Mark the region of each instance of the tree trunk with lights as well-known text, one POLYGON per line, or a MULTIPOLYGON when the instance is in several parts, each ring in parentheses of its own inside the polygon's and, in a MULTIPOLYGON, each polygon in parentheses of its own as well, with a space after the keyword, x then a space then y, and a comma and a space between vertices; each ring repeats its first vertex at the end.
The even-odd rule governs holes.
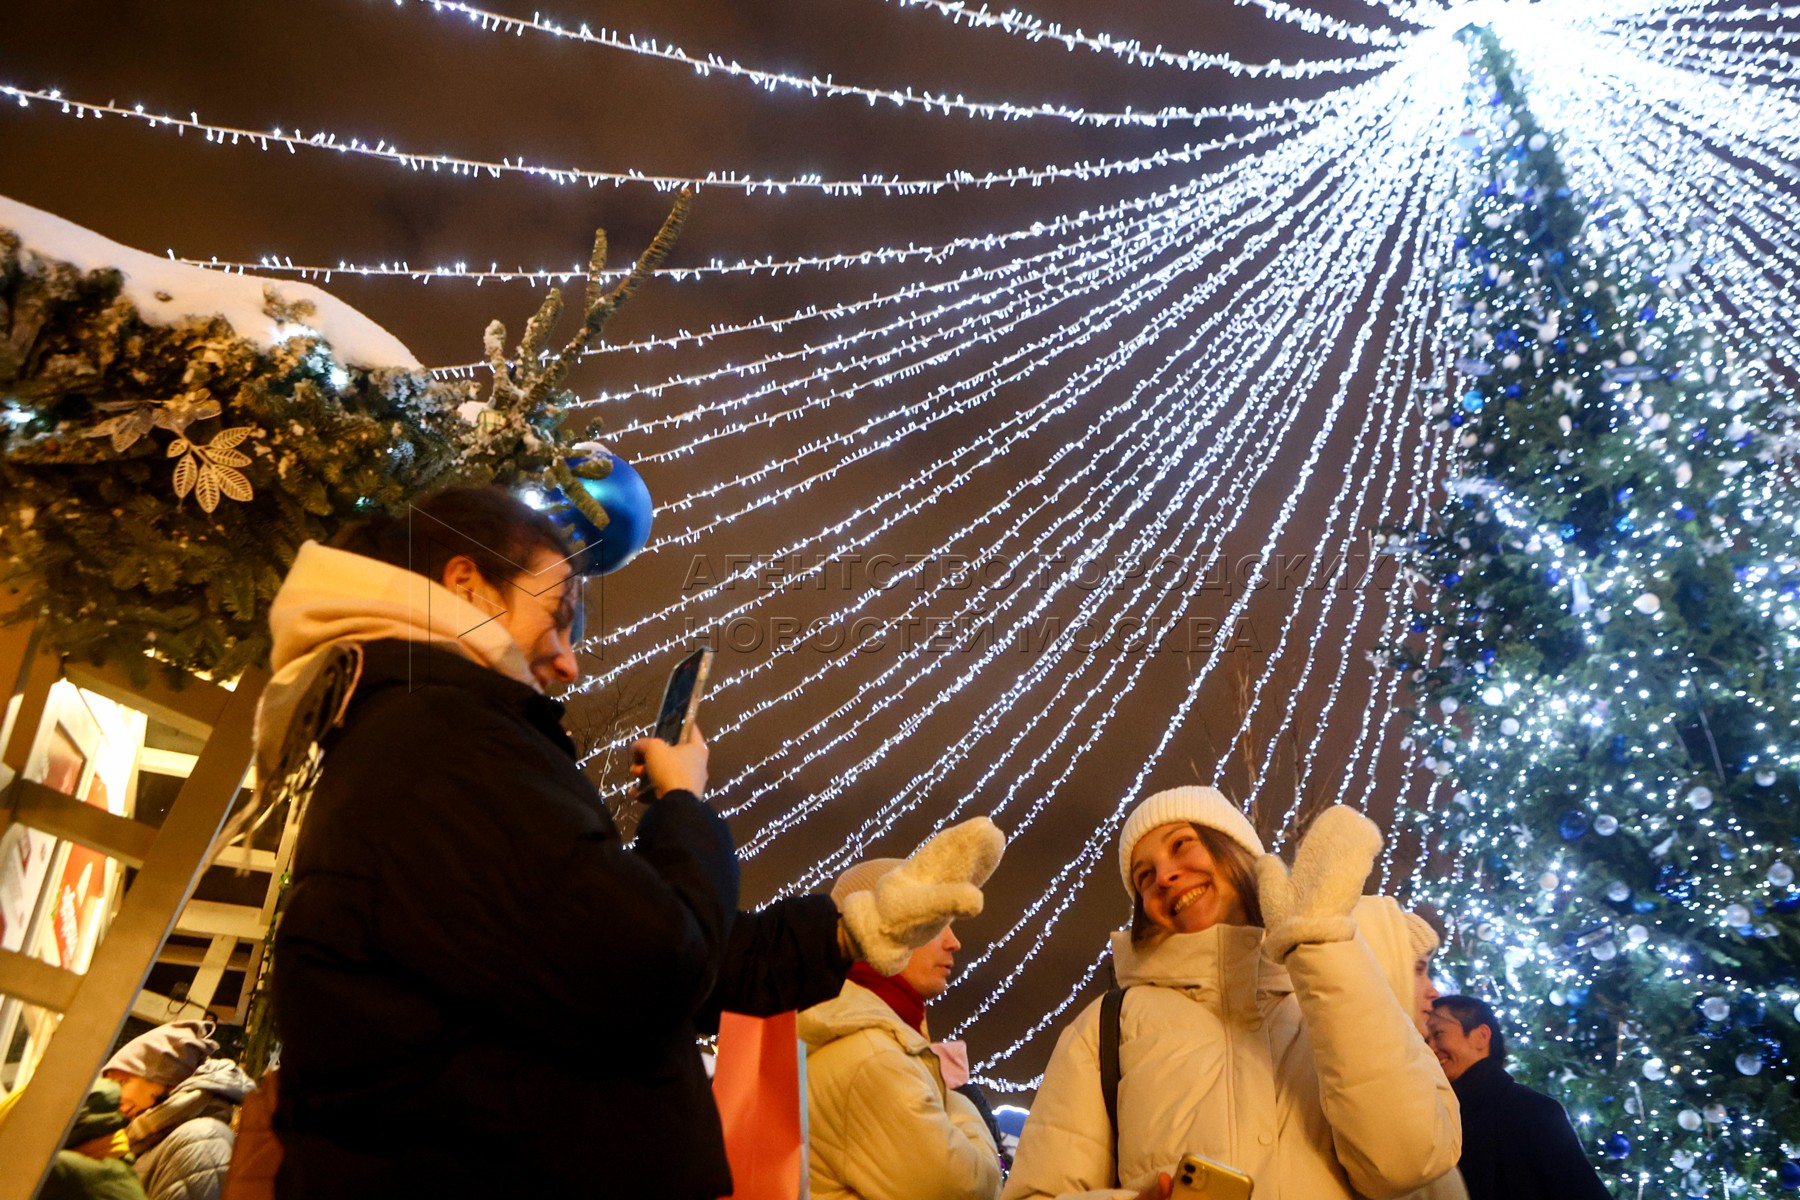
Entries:
POLYGON ((1439 626, 1442 648, 1425 661, 1404 662, 1423 704, 1418 729, 1426 763, 1453 793, 1439 848, 1454 866, 1432 895, 1453 925, 1450 971, 1510 1020, 1516 1075, 1562 1101, 1615 1195, 1764 1195, 1800 1185, 1794 1052, 1800 1048, 1800 891, 1796 891, 1796 763, 1800 760, 1795 539, 1790 406, 1754 347, 1723 344, 1707 304, 1684 283, 1693 249, 1632 236, 1632 198, 1571 195, 1553 139, 1531 116, 1524 81, 1488 31, 1465 32, 1474 68, 1464 140, 1478 160, 1450 311, 1462 347, 1439 415, 1461 456, 1433 528, 1419 540, 1417 561, 1433 592, 1413 630, 1439 626))

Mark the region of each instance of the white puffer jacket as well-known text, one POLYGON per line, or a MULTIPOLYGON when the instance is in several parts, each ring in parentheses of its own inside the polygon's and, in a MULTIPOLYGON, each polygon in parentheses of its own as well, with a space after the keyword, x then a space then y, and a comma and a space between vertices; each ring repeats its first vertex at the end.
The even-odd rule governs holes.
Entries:
MULTIPOLYGON (((1413 969, 1417 956, 1412 946, 1403 911, 1396 902, 1386 897, 1365 897, 1359 904, 1356 916, 1359 931, 1370 946, 1394 994, 1409 1012, 1415 998, 1413 969)), ((1416 1191, 1405 1193, 1403 1200, 1470 1200, 1459 1170, 1453 1169, 1441 1178, 1416 1191)))
MULTIPOLYGON (((1453 1169, 1460 1155, 1461 1131, 1455 1096, 1364 939, 1298 946, 1282 969, 1261 957, 1261 929, 1219 925, 1202 932, 1173 935, 1140 951, 1123 932, 1112 937, 1115 972, 1126 993, 1121 1020, 1118 1175, 1115 1183, 1113 1142, 1099 1079, 1099 1003, 1091 1004, 1061 1035, 1023 1134, 1004 1200, 1057 1196, 1132 1197, 1191 1152, 1250 1174, 1257 1200, 1387 1200, 1422 1187, 1453 1169)), ((1385 910, 1368 897, 1357 906, 1357 920, 1387 920, 1385 910)))
POLYGON ((966 1097, 945 1087, 939 1065, 926 1037, 905 1025, 875 993, 848 981, 837 998, 799 1013, 798 1032, 806 1044, 811 1195, 817 1200, 993 1200, 1000 1193, 1000 1166, 996 1147, 976 1107, 966 1097))

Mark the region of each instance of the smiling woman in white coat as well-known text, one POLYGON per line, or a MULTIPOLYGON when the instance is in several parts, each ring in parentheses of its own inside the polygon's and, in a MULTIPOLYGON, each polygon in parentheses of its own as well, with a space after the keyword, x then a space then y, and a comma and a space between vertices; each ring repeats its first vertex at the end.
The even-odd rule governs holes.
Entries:
POLYGON ((1405 919, 1393 901, 1359 895, 1381 838, 1371 821, 1344 807, 1326 810, 1303 841, 1291 876, 1233 804, 1214 788, 1184 787, 1151 795, 1134 810, 1121 832, 1120 868, 1133 902, 1133 927, 1112 937, 1115 978, 1125 990, 1119 1022, 1116 1128, 1109 1118, 1101 1078, 1101 1003, 1090 1005, 1061 1035, 1023 1134, 1003 1200, 1078 1196, 1152 1200, 1170 1195, 1170 1177, 1185 1154, 1196 1153, 1251 1176, 1256 1200, 1378 1200, 1405 1195, 1450 1172, 1460 1155, 1461 1133, 1455 1096, 1396 995, 1359 925, 1386 927, 1405 919))

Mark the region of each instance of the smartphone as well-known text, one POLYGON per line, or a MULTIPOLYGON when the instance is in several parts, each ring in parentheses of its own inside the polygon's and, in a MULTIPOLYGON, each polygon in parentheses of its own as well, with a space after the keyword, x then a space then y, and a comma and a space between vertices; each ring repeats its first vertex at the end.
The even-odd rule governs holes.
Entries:
POLYGON ((1175 1174, 1172 1200, 1250 1200, 1254 1183, 1248 1175, 1198 1155, 1188 1154, 1182 1159, 1175 1174))
POLYGON ((673 746, 683 741, 693 726, 702 692, 708 677, 713 650, 700 647, 681 659, 672 670, 664 693, 658 718, 653 731, 654 736, 673 746))
MULTIPOLYGON (((693 727, 699 701, 709 672, 713 651, 703 647, 692 652, 679 661, 671 671, 652 735, 672 745, 679 744, 693 727)), ((639 798, 647 798, 652 793, 648 775, 640 775, 635 789, 639 798)))

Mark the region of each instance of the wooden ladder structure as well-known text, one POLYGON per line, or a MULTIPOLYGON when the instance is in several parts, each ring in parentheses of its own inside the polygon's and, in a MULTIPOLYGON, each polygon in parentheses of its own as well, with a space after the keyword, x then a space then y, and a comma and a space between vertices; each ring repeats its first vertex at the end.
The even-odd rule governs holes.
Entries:
MULTIPOLYGON (((232 690, 196 677, 177 690, 156 677, 140 686, 119 669, 68 663, 42 645, 34 622, 0 628, 0 682, 15 701, 0 759, 0 830, 15 821, 120 860, 138 870, 84 975, 21 954, 0 949, 0 993, 63 1014, 36 1071, 0 1131, 0 1200, 29 1200, 38 1189, 165 943, 189 902, 252 761, 255 707, 268 676, 262 670, 247 671, 232 690), (51 687, 62 678, 206 740, 160 829, 120 816, 19 777, 44 715, 51 687)), ((201 969, 216 976, 223 964, 209 960, 201 969)), ((217 959, 218 938, 207 958, 217 959)))

